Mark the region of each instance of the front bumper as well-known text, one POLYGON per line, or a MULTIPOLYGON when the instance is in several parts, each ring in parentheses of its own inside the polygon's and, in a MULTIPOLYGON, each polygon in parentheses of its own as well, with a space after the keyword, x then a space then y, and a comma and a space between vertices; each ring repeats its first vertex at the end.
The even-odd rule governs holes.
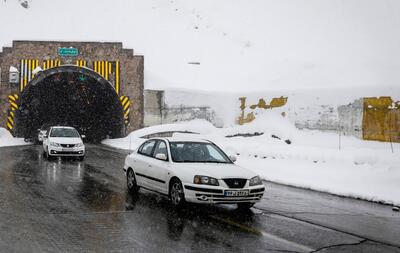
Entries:
POLYGON ((85 147, 76 147, 70 148, 56 147, 50 146, 49 149, 49 155, 52 156, 84 156, 85 154, 85 147))
POLYGON ((264 185, 259 185, 240 189, 236 189, 220 187, 206 187, 190 184, 184 185, 185 200, 189 202, 198 203, 211 204, 209 203, 218 204, 233 204, 246 202, 247 203, 255 203, 260 201, 264 193, 265 189, 264 185), (244 196, 225 196, 226 191, 248 191, 248 195, 244 196))

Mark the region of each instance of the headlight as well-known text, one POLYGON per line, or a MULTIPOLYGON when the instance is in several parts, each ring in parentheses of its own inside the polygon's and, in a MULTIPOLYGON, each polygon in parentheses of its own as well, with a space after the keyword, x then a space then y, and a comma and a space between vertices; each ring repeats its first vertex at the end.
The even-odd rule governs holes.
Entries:
POLYGON ((262 181, 260 177, 258 176, 251 178, 249 184, 249 186, 262 185, 262 181))
POLYGON ((196 175, 194 178, 194 184, 201 184, 210 185, 219 186, 218 180, 214 178, 206 176, 202 176, 196 175))
POLYGON ((60 147, 60 144, 54 142, 50 142, 50 146, 59 147, 60 147))
POLYGON ((83 145, 83 143, 79 143, 74 146, 78 147, 82 147, 83 145))

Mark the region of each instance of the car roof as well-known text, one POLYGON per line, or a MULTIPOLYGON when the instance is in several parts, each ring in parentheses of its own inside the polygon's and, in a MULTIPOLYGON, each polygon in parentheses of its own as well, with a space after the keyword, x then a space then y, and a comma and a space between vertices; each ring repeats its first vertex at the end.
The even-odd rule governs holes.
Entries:
POLYGON ((66 126, 53 126, 50 128, 62 128, 75 129, 74 127, 66 126))
POLYGON ((157 139, 166 140, 170 142, 198 142, 205 143, 209 143, 211 142, 205 139, 189 137, 167 137, 159 138, 155 137, 150 139, 157 139))

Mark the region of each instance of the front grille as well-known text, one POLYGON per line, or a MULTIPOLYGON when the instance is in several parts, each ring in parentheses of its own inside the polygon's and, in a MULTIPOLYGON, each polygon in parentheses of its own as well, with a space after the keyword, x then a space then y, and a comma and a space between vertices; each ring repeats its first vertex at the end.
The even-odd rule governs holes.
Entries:
POLYGON ((196 198, 201 201, 213 203, 217 203, 234 204, 242 202, 251 202, 260 201, 264 193, 250 194, 247 196, 226 196, 218 194, 208 194, 196 193, 196 198))
POLYGON ((223 179, 226 184, 227 184, 229 188, 243 188, 245 186, 247 179, 237 178, 230 178, 228 179, 223 179))
POLYGON ((54 155, 83 155, 83 151, 59 151, 51 150, 51 152, 50 153, 54 155))
POLYGON ((61 144, 61 147, 67 148, 71 148, 75 146, 75 144, 61 144))

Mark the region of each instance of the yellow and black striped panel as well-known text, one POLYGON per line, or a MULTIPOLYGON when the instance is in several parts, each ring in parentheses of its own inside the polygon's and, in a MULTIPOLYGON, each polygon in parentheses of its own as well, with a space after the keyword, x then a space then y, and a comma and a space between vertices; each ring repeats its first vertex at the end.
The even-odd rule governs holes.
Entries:
POLYGON ((77 66, 82 67, 87 67, 87 61, 85 60, 77 60, 76 63, 77 66))
POLYGON ((105 79, 111 82, 115 89, 117 94, 119 94, 120 88, 120 66, 119 61, 93 61, 93 70, 103 77, 105 79))
POLYGON ((124 118, 126 126, 127 125, 129 124, 129 118, 130 108, 131 102, 128 96, 121 96, 120 99, 123 108, 124 114, 124 118))
POLYGON ((23 90, 29 82, 30 80, 34 78, 33 70, 35 70, 39 65, 39 60, 35 59, 24 59, 20 61, 20 91, 24 91, 23 90))
POLYGON ((55 60, 47 60, 43 61, 43 70, 46 70, 54 67, 58 67, 61 66, 61 61, 57 59, 55 60))
POLYGON ((116 61, 115 74, 115 89, 117 94, 119 94, 120 86, 120 72, 119 61, 116 61))
POLYGON ((9 131, 12 131, 14 127, 14 115, 15 117, 14 111, 18 109, 18 96, 17 94, 13 94, 8 96, 9 106, 9 112, 7 118, 7 127, 9 131))

